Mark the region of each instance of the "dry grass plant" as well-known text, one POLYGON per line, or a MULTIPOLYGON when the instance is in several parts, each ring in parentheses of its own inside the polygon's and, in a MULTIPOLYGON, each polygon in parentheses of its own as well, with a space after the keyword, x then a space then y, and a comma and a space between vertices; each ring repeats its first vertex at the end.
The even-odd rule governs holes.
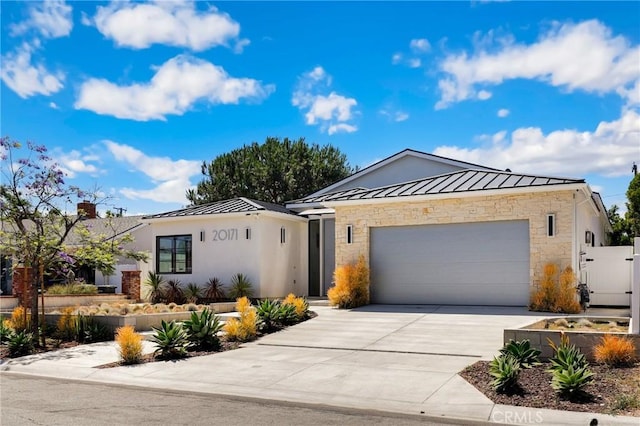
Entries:
POLYGON ((332 305, 342 309, 348 309, 369 304, 369 269, 364 259, 364 255, 360 255, 357 262, 339 266, 334 273, 334 281, 335 285, 328 290, 328 297, 331 304, 332 305))
POLYGON ((135 364, 140 362, 142 358, 142 335, 136 332, 133 326, 127 325, 128 326, 121 327, 116 330, 115 340, 119 346, 119 351, 123 364, 135 364))
POLYGON ((595 361, 614 367, 622 367, 632 365, 636 360, 636 355, 635 346, 632 340, 625 336, 620 336, 607 334, 602 337, 600 343, 593 348, 595 361))

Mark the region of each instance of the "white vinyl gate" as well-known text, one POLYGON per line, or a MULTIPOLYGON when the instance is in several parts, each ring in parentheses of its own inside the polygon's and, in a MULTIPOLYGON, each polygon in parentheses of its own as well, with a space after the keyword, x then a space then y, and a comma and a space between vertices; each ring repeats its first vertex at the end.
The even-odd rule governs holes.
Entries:
POLYGON ((633 260, 633 246, 609 246, 605 247, 591 247, 587 248, 583 264, 586 281, 591 291, 590 305, 617 306, 630 306, 630 302, 633 260))

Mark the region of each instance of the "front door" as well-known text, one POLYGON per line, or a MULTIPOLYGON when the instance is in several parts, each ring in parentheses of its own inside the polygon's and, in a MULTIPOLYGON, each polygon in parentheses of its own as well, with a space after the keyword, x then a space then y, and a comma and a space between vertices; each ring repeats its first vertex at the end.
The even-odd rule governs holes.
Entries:
POLYGON ((308 227, 309 233, 308 237, 309 245, 309 277, 308 281, 309 285, 308 292, 309 296, 319 297, 320 295, 320 250, 320 221, 316 219, 308 221, 309 229, 308 227))

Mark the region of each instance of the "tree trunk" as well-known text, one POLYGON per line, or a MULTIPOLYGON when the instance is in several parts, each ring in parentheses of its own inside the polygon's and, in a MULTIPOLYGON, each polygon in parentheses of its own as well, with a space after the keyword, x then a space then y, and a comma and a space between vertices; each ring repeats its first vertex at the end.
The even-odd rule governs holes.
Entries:
POLYGON ((34 265, 31 279, 29 283, 29 293, 31 301, 31 307, 30 311, 31 321, 31 331, 33 335, 35 344, 39 344, 39 323, 38 300, 38 290, 41 278, 39 272, 40 264, 34 265))

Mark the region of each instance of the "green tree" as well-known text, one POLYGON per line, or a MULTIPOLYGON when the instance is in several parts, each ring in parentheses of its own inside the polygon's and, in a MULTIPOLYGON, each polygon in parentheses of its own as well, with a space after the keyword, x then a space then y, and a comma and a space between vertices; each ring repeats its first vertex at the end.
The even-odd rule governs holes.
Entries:
POLYGON ((201 170, 204 177, 195 190, 187 190, 187 198, 193 204, 201 204, 241 196, 279 204, 305 196, 350 175, 356 170, 349 165, 345 155, 336 148, 330 145, 320 147, 316 144, 307 144, 303 137, 296 140, 267 137, 263 145, 255 142, 219 156, 209 163, 203 162, 201 170))
POLYGON ((626 203, 627 207, 627 211, 626 218, 629 224, 630 237, 640 237, 640 174, 636 173, 630 183, 626 194, 628 202, 626 203))
POLYGON ((612 232, 609 233, 609 244, 613 246, 632 245, 632 240, 630 236, 629 222, 625 218, 620 216, 619 211, 619 207, 616 205, 612 205, 607 211, 607 215, 612 227, 612 232))
POLYGON ((83 219, 83 214, 73 215, 66 212, 65 206, 73 205, 79 199, 89 199, 95 202, 95 197, 82 191, 77 187, 64 183, 63 173, 47 154, 47 147, 28 143, 26 156, 21 157, 19 153, 23 146, 20 142, 2 136, 0 143, 1 176, 0 189, 0 218, 2 225, 0 232, 0 249, 5 254, 11 255, 16 262, 34 271, 25 291, 31 302, 31 330, 36 339, 39 335, 38 306, 37 289, 43 287, 43 271, 47 270, 57 261, 63 243, 76 224, 83 219))

